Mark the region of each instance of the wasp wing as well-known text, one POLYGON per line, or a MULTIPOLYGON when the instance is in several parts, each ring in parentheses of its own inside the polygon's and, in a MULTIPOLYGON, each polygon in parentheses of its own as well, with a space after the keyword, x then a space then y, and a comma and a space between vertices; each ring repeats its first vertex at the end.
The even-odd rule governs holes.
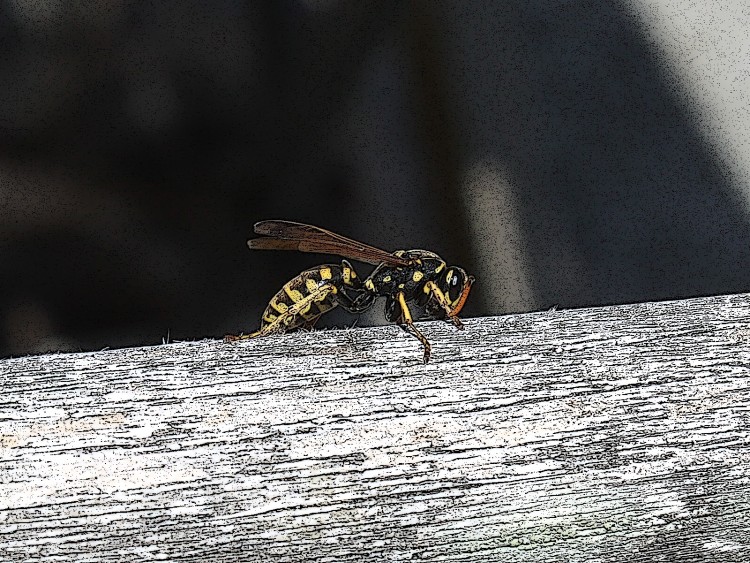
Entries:
POLYGON ((332 254, 375 265, 383 263, 393 266, 407 266, 411 264, 410 260, 396 256, 385 251, 348 238, 316 226, 288 221, 278 220, 269 220, 256 223, 254 227, 254 232, 268 237, 247 240, 250 249, 277 250, 296 250, 304 252, 332 254))

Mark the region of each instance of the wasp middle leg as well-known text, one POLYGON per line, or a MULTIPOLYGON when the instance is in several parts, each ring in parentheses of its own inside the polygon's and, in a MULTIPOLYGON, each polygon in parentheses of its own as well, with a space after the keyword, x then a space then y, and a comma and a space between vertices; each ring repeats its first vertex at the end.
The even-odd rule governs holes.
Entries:
POLYGON ((431 354, 431 345, 422 332, 414 325, 412 316, 407 303, 403 292, 399 292, 395 298, 389 297, 386 306, 386 316, 387 320, 398 323, 404 330, 417 338, 423 346, 424 350, 423 362, 428 364, 431 354))

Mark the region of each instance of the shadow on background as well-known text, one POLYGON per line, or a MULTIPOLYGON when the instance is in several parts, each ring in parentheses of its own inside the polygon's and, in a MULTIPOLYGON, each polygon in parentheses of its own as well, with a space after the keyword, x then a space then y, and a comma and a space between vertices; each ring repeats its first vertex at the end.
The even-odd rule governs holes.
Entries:
MULTIPOLYGON (((163 338, 192 339, 254 329, 270 296, 296 272, 331 258, 279 253, 250 253, 244 245, 255 220, 281 218, 314 223, 388 249, 427 248, 477 274, 478 282, 466 311, 468 317, 559 306, 568 307, 746 291, 750 243, 746 206, 700 127, 698 113, 672 85, 633 13, 615 4, 575 3, 540 2, 440 4, 279 2, 241 6, 232 2, 184 3, 177 7, 117 6, 62 15, 32 2, 0 7, 0 32, 5 39, 0 96, 0 355, 160 343, 163 338)), ((351 324, 354 319, 332 313, 327 324, 351 324)), ((380 310, 359 324, 379 321, 380 310)))

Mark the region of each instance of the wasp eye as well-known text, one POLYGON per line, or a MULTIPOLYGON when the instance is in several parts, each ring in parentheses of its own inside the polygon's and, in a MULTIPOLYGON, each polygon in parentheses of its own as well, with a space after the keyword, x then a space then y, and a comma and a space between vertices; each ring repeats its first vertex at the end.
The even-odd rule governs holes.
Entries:
POLYGON ((451 303, 455 303, 459 298, 462 292, 465 282, 466 277, 464 273, 455 269, 452 275, 448 281, 448 298, 451 303))

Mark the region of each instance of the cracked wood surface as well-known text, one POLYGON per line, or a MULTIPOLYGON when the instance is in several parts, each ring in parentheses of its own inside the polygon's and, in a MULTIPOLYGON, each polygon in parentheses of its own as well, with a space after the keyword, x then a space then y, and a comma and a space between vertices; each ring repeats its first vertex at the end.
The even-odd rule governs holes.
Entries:
POLYGON ((702 562, 750 561, 750 295, 737 295, 668 302, 472 319, 461 333, 441 322, 419 325, 433 344, 433 362, 422 366, 420 343, 394 327, 289 334, 233 344, 209 340, 142 348, 0 360, 0 561, 307 561, 702 562))

